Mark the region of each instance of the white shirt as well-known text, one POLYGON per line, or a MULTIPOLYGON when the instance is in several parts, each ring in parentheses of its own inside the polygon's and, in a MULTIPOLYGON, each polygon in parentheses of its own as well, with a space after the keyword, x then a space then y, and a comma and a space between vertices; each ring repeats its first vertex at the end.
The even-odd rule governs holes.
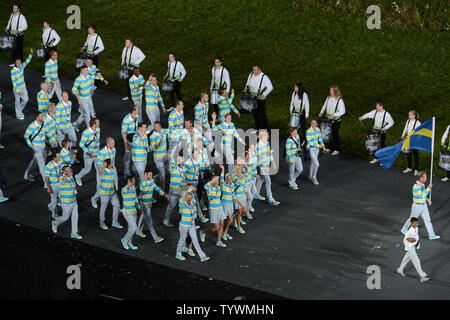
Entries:
POLYGON ((261 82, 261 78, 264 76, 259 93, 260 94, 261 94, 265 97, 267 97, 273 89, 273 86, 268 76, 261 72, 260 74, 256 76, 252 73, 248 76, 248 79, 246 85, 250 87, 250 93, 257 95, 258 93, 259 86, 261 82))
POLYGON ((42 38, 42 42, 45 47, 47 47, 47 44, 50 45, 56 46, 60 41, 61 39, 55 30, 51 28, 44 28, 43 31, 42 38))
POLYGON ((176 61, 172 62, 169 59, 168 64, 168 70, 166 75, 167 75, 169 80, 183 80, 186 75, 186 70, 182 63, 180 61, 176 61))
POLYGON ((139 66, 146 57, 144 53, 137 47, 133 45, 131 48, 124 47, 122 53, 122 63, 123 63, 135 66, 139 66), (131 55, 131 60, 130 58, 131 55))
POLYGON ((10 28, 12 32, 13 31, 17 29, 17 25, 18 21, 19 18, 19 22, 18 29, 19 33, 21 33, 27 30, 28 27, 26 19, 24 15, 20 13, 17 15, 15 15, 12 13, 8 22, 7 27, 8 31, 10 28))
POLYGON ((212 76, 210 89, 212 90, 215 85, 214 81, 215 82, 219 84, 222 75, 222 82, 219 86, 224 84, 225 82, 226 86, 226 89, 229 93, 231 90, 231 83, 229 74, 228 70, 224 67, 223 66, 218 69, 214 66, 212 69, 212 76), (222 69, 223 71, 223 76, 222 73, 222 69))
POLYGON ((93 35, 89 34, 88 33, 87 39, 84 45, 84 47, 86 47, 88 51, 93 51, 94 55, 97 55, 103 51, 104 51, 104 45, 100 36, 94 33, 93 35), (97 49, 95 49, 96 46, 97 49))
POLYGON ((405 247, 405 251, 406 251, 417 244, 419 239, 418 227, 415 228, 411 227, 410 227, 405 236, 403 242, 405 247), (408 238, 413 238, 417 241, 413 242, 410 242, 406 239, 408 238))
POLYGON ((303 93, 303 95, 302 99, 299 99, 299 98, 295 91, 294 91, 291 98, 290 108, 290 112, 293 112, 294 108, 294 106, 299 106, 300 108, 300 102, 303 107, 304 107, 306 120, 309 116, 309 108, 310 110, 309 100, 308 96, 306 92, 303 93))
POLYGON ((441 144, 445 144, 446 141, 450 132, 450 125, 448 126, 447 126, 446 130, 443 135, 441 140, 441 144))
POLYGON ((393 126, 394 125, 394 121, 390 113, 385 110, 382 112, 378 112, 376 109, 362 116, 362 120, 370 118, 375 120, 374 123, 374 127, 380 129, 384 127, 387 130, 393 126), (382 123, 383 121, 383 117, 384 119, 384 123, 382 123))
POLYGON ((418 120, 412 120, 408 119, 406 122, 405 127, 403 131, 402 136, 406 136, 410 134, 413 130, 421 125, 421 122, 418 120))
POLYGON ((326 110, 326 114, 331 116, 331 114, 334 114, 334 118, 338 118, 343 116, 346 112, 346 110, 344 102, 342 98, 336 98, 329 96, 328 96, 324 103, 324 104, 320 112, 320 113, 324 114, 326 110), (339 102, 336 109, 336 107, 337 103, 339 99, 339 102))

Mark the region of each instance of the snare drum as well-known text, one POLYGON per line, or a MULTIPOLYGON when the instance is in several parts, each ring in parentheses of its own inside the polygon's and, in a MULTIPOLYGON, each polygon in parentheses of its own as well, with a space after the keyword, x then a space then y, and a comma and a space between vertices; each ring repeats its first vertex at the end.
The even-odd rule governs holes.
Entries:
POLYGON ((257 106, 257 100, 256 96, 248 95, 242 95, 239 102, 240 110, 241 113, 253 113, 257 106))
POLYGON ((332 126, 333 120, 331 119, 325 118, 321 118, 319 122, 320 129, 321 131, 322 139, 325 145, 328 147, 332 140, 332 126))
POLYGON ((36 50, 36 54, 37 58, 44 59, 46 55, 46 50, 43 48, 37 48, 36 50))
POLYGON ((381 149, 381 130, 377 130, 372 128, 367 131, 365 146, 366 148, 366 153, 371 156, 373 156, 377 150, 381 149))
POLYGON ((4 33, 4 34, 0 36, 0 49, 3 50, 12 50, 15 48, 16 44, 16 38, 8 33, 4 33))
POLYGON ((130 75, 129 73, 129 69, 125 68, 123 68, 118 71, 118 76, 120 80, 128 80, 130 75))
POLYGON ((210 97, 210 103, 213 104, 217 104, 218 102, 219 95, 218 91, 214 90, 212 92, 211 90, 210 97))
POLYGON ((168 93, 173 91, 174 86, 173 82, 168 81, 164 81, 166 82, 163 82, 162 89, 163 92, 167 92, 168 93))
POLYGON ((299 128, 304 122, 305 118, 304 113, 301 113, 293 112, 290 119, 289 126, 295 128, 299 128))
POLYGON ((75 69, 78 70, 84 65, 86 64, 87 54, 85 53, 78 53, 76 56, 76 64, 75 69))
POLYGON ((442 169, 448 171, 450 171, 450 150, 446 149, 442 149, 440 152, 440 157, 438 166, 442 169))

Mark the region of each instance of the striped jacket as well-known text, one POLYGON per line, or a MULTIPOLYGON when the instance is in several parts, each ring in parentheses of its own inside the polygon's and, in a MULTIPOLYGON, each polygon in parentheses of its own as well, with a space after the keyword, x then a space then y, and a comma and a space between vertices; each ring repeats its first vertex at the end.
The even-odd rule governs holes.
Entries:
POLYGON ((251 153, 249 156, 249 162, 245 164, 245 169, 248 176, 248 178, 249 178, 253 179, 257 174, 257 168, 258 158, 256 153, 251 153))
POLYGON ((72 125, 71 120, 71 116, 72 104, 70 100, 68 100, 67 105, 64 101, 60 101, 56 106, 56 110, 55 114, 56 124, 59 130, 63 133, 72 125))
POLYGON ((208 128, 209 128, 208 115, 209 107, 209 103, 206 103, 206 105, 203 105, 200 100, 195 106, 194 108, 195 120, 195 124, 198 126, 204 126, 208 128))
POLYGON ((48 111, 48 105, 50 101, 50 100, 53 96, 53 94, 44 92, 42 90, 37 93, 37 97, 38 111, 42 113, 47 113, 48 111))
POLYGON ((140 211, 141 207, 137 197, 136 192, 134 187, 129 188, 128 186, 124 186, 121 191, 123 204, 122 211, 122 213, 127 214, 135 213, 139 208, 140 211))
POLYGON ((185 128, 179 132, 179 137, 181 142, 182 140, 188 146, 188 150, 187 151, 189 155, 192 155, 194 144, 198 139, 202 139, 202 135, 201 131, 195 128, 191 128, 193 129, 193 138, 190 134, 189 131, 185 128))
POLYGON ((55 142, 56 142, 57 137, 56 130, 56 121, 54 117, 54 114, 53 116, 48 113, 47 113, 44 118, 44 125, 46 133, 46 137, 47 143, 51 145, 55 142))
POLYGON ((234 192, 235 186, 233 182, 231 185, 226 184, 225 177, 224 173, 221 173, 220 181, 221 185, 222 197, 222 203, 233 203, 235 196, 234 192))
POLYGON ((232 102, 234 98, 234 89, 229 97, 224 97, 220 95, 219 95, 218 99, 218 103, 219 113, 218 118, 220 121, 224 121, 226 114, 231 113, 231 109, 234 113, 238 114, 239 112, 236 108, 232 103, 232 102))
POLYGON ((74 162, 74 161, 71 156, 69 151, 63 148, 62 148, 60 152, 61 163, 61 167, 66 166, 71 166, 74 162))
POLYGON ((148 80, 145 84, 145 92, 146 108, 149 110, 159 110, 158 107, 158 102, 161 107, 161 108, 165 108, 165 106, 161 96, 159 87, 157 86, 155 87, 151 86, 149 81, 148 80))
POLYGON ((204 170, 212 168, 209 160, 207 148, 204 147, 199 154, 200 170, 204 170))
POLYGON ((154 153, 153 154, 154 158, 163 158, 167 156, 167 129, 162 128, 160 133, 153 131, 149 139, 151 147, 154 153), (162 141, 158 148, 157 144, 161 141, 162 138, 162 141))
POLYGON ((222 122, 218 125, 214 123, 212 127, 213 130, 218 130, 221 132, 222 136, 222 145, 225 147, 231 147, 233 142, 233 137, 235 138, 243 144, 245 143, 238 133, 234 125, 231 121, 228 125, 226 122, 222 122))
POLYGON ((145 179, 140 183, 140 195, 141 203, 143 206, 147 206, 152 204, 153 202, 153 191, 155 190, 162 196, 166 195, 165 194, 163 190, 157 186, 154 180, 149 181, 145 179))
POLYGON ((100 195, 109 196, 114 194, 115 190, 115 181, 114 183, 115 174, 114 170, 110 170, 106 168, 105 168, 103 173, 100 177, 100 184, 99 193, 100 195))
POLYGON ((168 120, 168 130, 169 128, 168 135, 170 139, 173 139, 177 140, 180 138, 177 136, 179 133, 179 131, 183 129, 184 121, 184 114, 183 110, 179 115, 176 110, 175 108, 170 114, 168 120))
POLYGON ((180 226, 185 227, 190 227, 195 225, 195 219, 197 215, 197 208, 196 204, 192 198, 192 200, 190 205, 188 205, 185 201, 183 197, 181 197, 179 201, 179 211, 181 215, 181 217, 180 226))
POLYGON ((308 147, 314 147, 319 148, 319 147, 324 145, 322 138, 321 131, 319 128, 316 128, 316 130, 312 129, 312 127, 311 127, 306 131, 306 135, 307 143, 308 147))
POLYGON ((25 87, 24 72, 24 70, 32 59, 32 54, 30 54, 26 60, 22 64, 20 68, 18 68, 14 66, 11 70, 11 78, 13 86, 14 91, 17 93, 22 89, 25 87))
POLYGON ((131 115, 132 114, 127 114, 123 119, 121 125, 121 133, 128 134, 133 134, 137 133, 138 125, 138 116, 136 116, 136 119, 133 119, 131 115))
POLYGON ((40 125, 35 121, 33 121, 27 128, 24 135, 24 138, 26 142, 29 147, 41 148, 45 148, 46 135, 44 122, 43 121, 40 125))
POLYGON ((97 72, 98 69, 97 69, 96 65, 93 64, 90 68, 88 66, 88 73, 90 77, 94 80, 99 80, 103 82, 104 82, 105 79, 104 78, 101 74, 102 73, 97 72))
POLYGON ((258 167, 262 169, 265 169, 269 167, 272 159, 273 159, 272 153, 271 152, 270 145, 268 141, 264 143, 261 141, 259 141, 256 146, 256 153, 258 161, 258 167))
POLYGON ((58 75, 58 64, 57 60, 55 61, 54 61, 50 59, 45 63, 45 81, 48 83, 56 82, 59 80, 58 75))
POLYGON ((180 190, 184 189, 186 184, 185 181, 185 174, 184 169, 182 166, 181 168, 175 163, 173 159, 170 159, 169 167, 170 173, 170 190, 180 190))
POLYGON ((293 163, 294 161, 293 159, 297 156, 297 152, 301 150, 300 138, 298 135, 295 139, 291 136, 289 136, 286 141, 286 157, 289 162, 293 163))
POLYGON ((47 178, 48 178, 51 185, 57 185, 59 181, 58 182, 61 173, 62 163, 61 161, 57 163, 56 163, 52 160, 46 165, 45 170, 45 174, 47 178))
POLYGON ((73 177, 67 178, 69 177, 61 176, 59 179, 58 187, 59 195, 62 204, 70 204, 76 202, 76 185, 74 180, 73 177))
POLYGON ((222 207, 221 198, 221 186, 219 185, 215 188, 209 181, 204 187, 205 190, 207 194, 209 202, 209 209, 219 209, 222 207))
POLYGON ((132 147, 132 161, 135 162, 143 162, 147 160, 147 155, 149 151, 149 145, 147 136, 142 137, 139 133, 136 133, 133 138, 132 147))
POLYGON ((99 167, 103 167, 103 164, 104 160, 108 159, 112 159, 111 160, 113 164, 114 172, 116 172, 115 161, 116 153, 116 149, 109 150, 107 146, 106 145, 98 152, 97 157, 97 166, 99 167))
POLYGON ((72 90, 73 95, 77 94, 81 100, 91 99, 92 92, 94 85, 94 80, 88 74, 87 78, 85 78, 81 75, 75 79, 74 84, 72 90))
POLYGON ((138 100, 142 99, 142 94, 145 81, 142 75, 140 75, 137 77, 133 74, 129 79, 129 85, 131 93, 131 96, 133 100, 138 100))
POLYGON ((425 186, 421 183, 418 180, 414 185, 412 189, 413 197, 413 202, 415 203, 422 204, 426 203, 427 199, 428 196, 431 189, 429 187, 425 188, 425 186))
POLYGON ((97 155, 100 145, 100 137, 101 131, 98 127, 96 131, 95 131, 90 128, 86 128, 82 133, 79 145, 80 147, 85 153, 90 154, 97 155))
POLYGON ((185 177, 188 184, 191 183, 198 181, 199 177, 200 167, 201 169, 201 165, 198 161, 197 163, 193 158, 191 158, 185 162, 184 165, 185 177))
POLYGON ((235 189, 235 191, 234 192, 236 197, 239 197, 246 196, 247 188, 247 181, 245 180, 245 176, 243 173, 240 178, 236 173, 233 173, 233 181, 235 189))

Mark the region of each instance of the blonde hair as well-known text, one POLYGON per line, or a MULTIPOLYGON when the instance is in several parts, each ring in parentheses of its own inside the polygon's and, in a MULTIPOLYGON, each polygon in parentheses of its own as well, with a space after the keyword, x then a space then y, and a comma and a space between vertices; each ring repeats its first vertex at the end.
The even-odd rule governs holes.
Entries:
POLYGON ((329 88, 331 89, 335 90, 334 91, 335 96, 339 98, 340 97, 342 96, 341 92, 338 86, 337 85, 333 85, 329 88))
POLYGON ((426 176, 426 172, 424 171, 419 171, 416 175, 417 178, 422 178, 425 174, 426 176))

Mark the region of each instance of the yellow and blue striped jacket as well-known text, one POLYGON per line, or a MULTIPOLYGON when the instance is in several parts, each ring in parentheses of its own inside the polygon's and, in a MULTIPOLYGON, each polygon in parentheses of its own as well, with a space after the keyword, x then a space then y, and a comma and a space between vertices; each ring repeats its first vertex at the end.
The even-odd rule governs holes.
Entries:
POLYGON ((131 115, 132 114, 127 114, 123 119, 121 125, 121 133, 128 134, 132 134, 137 133, 138 125, 138 116, 136 116, 136 119, 133 119, 131 115))
POLYGON ((48 105, 50 101, 50 100, 53 96, 54 95, 50 93, 46 93, 41 90, 37 93, 37 97, 38 111, 42 113, 47 113, 48 111, 48 105))
POLYGON ((58 64, 56 59, 56 61, 52 61, 50 58, 45 64, 45 80, 47 83, 56 82, 59 80, 58 75, 58 64))
POLYGON ((50 114, 46 114, 44 118, 44 125, 46 133, 46 137, 47 143, 51 145, 55 142, 56 142, 57 137, 56 130, 56 120, 50 114))
POLYGON ((82 133, 79 145, 80 147, 85 153, 90 154, 97 155, 100 145, 100 137, 101 131, 98 127, 96 131, 95 131, 90 128, 86 128, 82 133))
POLYGON ((114 170, 110 170, 106 168, 105 167, 103 175, 101 175, 100 180, 100 184, 99 193, 100 195, 104 195, 106 196, 114 194, 115 190, 115 181, 114 183, 115 174, 114 170))
POLYGON ((198 162, 194 161, 194 159, 190 157, 184 164, 185 177, 188 184, 192 181, 192 183, 198 181, 199 177, 200 167, 201 169, 201 164, 198 162))
POLYGON ((23 62, 20 68, 18 68, 14 66, 11 70, 11 78, 13 86, 14 91, 18 93, 22 89, 25 87, 24 74, 24 70, 27 65, 28 65, 32 58, 32 54, 30 54, 26 60, 27 61, 23 62))
POLYGON ((291 136, 289 136, 286 141, 286 157, 288 161, 292 163, 294 161, 293 159, 297 156, 297 152, 300 150, 301 150, 300 138, 298 135, 295 139, 291 136))
POLYGON ((174 161, 173 159, 170 159, 169 167, 170 173, 170 189, 173 190, 180 190, 184 189, 186 184, 185 181, 185 175, 184 168, 180 168, 174 161))
POLYGON ((417 181, 414 185, 412 190, 413 196, 413 202, 415 203, 422 204, 426 203, 427 199, 428 196, 431 189, 429 187, 425 188, 425 186, 419 182, 417 181))
POLYGON ((153 151, 154 158, 163 158, 167 156, 167 129, 163 128, 161 128, 161 132, 159 133, 155 131, 153 131, 149 138, 151 147, 153 151), (158 148, 157 145, 161 139, 163 139, 162 143, 161 143, 158 148))
POLYGON ((253 179, 257 174, 257 165, 258 161, 257 154, 255 153, 251 153, 249 156, 249 162, 245 164, 246 173, 247 173, 249 179, 253 179))
POLYGON ((36 121, 33 121, 27 128, 24 135, 24 138, 26 142, 29 147, 42 148, 46 147, 45 146, 45 139, 46 135, 44 122, 41 123, 41 125, 38 125, 36 121))
POLYGON ((75 79, 75 81, 72 90, 73 95, 77 94, 81 100, 85 100, 90 98, 91 97, 91 93, 93 89, 94 85, 94 81, 91 76, 88 75, 86 79, 81 75, 75 79))
POLYGON ((193 198, 192 197, 191 204, 192 205, 188 205, 185 201, 183 197, 181 197, 179 201, 179 211, 181 215, 181 217, 180 226, 185 227, 190 227, 194 225, 195 225, 195 219, 197 215, 197 207, 195 202, 193 198))
POLYGON ((209 104, 210 103, 206 103, 206 105, 203 105, 200 100, 195 106, 194 108, 195 120, 195 124, 198 126, 204 126, 208 128, 209 128, 208 116, 209 104))
POLYGON ((109 150, 107 146, 105 146, 98 152, 97 157, 97 166, 99 167, 103 167, 103 164, 104 160, 109 159, 110 159, 113 164, 114 173, 115 171, 116 173, 115 161, 116 153, 116 149, 114 148, 113 150, 109 150))
MULTIPOLYGON (((88 73, 90 77, 94 80, 99 80, 103 82, 104 82, 105 78, 101 75, 102 74, 97 72, 97 68, 96 65, 93 64, 90 68, 88 66, 88 73)), ((81 72, 80 73, 81 75, 81 72)))
POLYGON ((59 196, 62 204, 70 204, 75 202, 76 200, 76 185, 74 180, 73 177, 69 178, 68 177, 66 182, 63 175, 59 179, 58 186, 59 196))
POLYGON ((51 185, 57 185, 59 181, 58 182, 61 173, 62 163, 62 161, 60 161, 57 163, 56 163, 52 160, 46 165, 45 170, 46 177, 48 178, 51 185))
POLYGON ((310 147, 314 147, 319 148, 319 147, 324 145, 322 138, 321 131, 319 128, 316 128, 316 130, 312 129, 312 127, 310 127, 306 132, 306 137, 308 146, 310 147))
POLYGON ((136 77, 133 73, 133 76, 129 78, 129 85, 131 93, 131 96, 133 100, 140 100, 142 97, 143 88, 145 83, 145 81, 142 75, 139 75, 139 77, 136 77))
POLYGON ((235 189, 235 191, 234 192, 236 197, 239 197, 246 196, 247 188, 247 181, 246 181, 244 173, 240 177, 234 172, 232 176, 235 189))
POLYGON ((149 110, 158 110, 158 101, 161 108, 165 108, 165 106, 160 93, 159 87, 157 86, 154 88, 151 86, 149 81, 147 81, 145 85, 145 92, 146 108, 149 110))
POLYGON ((258 165, 261 169, 265 169, 269 167, 272 160, 273 159, 272 154, 270 149, 270 145, 268 141, 264 143, 261 141, 259 141, 256 146, 256 153, 258 161, 258 165))
POLYGON ((70 155, 70 152, 67 150, 63 148, 62 148, 60 152, 61 163, 61 167, 66 166, 71 166, 74 162, 74 161, 70 155))
POLYGON ((155 190, 162 196, 166 195, 165 194, 163 190, 157 186, 154 180, 149 181, 145 179, 140 183, 140 195, 141 203, 143 206, 147 206, 152 204, 153 202, 153 191, 155 190))
POLYGON ((229 125, 225 122, 221 122, 219 125, 215 124, 214 123, 212 129, 214 130, 218 130, 221 132, 222 136, 222 145, 225 147, 231 147, 233 142, 233 137, 234 137, 239 141, 244 144, 243 140, 238 133, 234 125, 231 121, 229 125))
POLYGON ((209 209, 219 209, 222 207, 221 198, 221 188, 219 184, 217 187, 212 186, 212 185, 209 181, 204 187, 205 190, 207 194, 209 202, 209 209))
POLYGON ((133 138, 132 147, 132 161, 135 162, 143 162, 147 160, 147 156, 149 149, 148 139, 147 136, 142 137, 139 133, 136 133, 133 138))
POLYGON ((220 181, 221 185, 222 197, 222 203, 233 203, 235 196, 234 192, 235 186, 233 183, 230 185, 227 184, 225 180, 225 176, 224 173, 221 173, 220 181))
POLYGON ((180 138, 177 136, 179 133, 179 131, 183 129, 184 121, 184 112, 182 111, 179 115, 175 109, 170 113, 168 120, 168 130, 169 128, 168 135, 170 139, 173 139, 177 140, 180 138))
POLYGON ((61 100, 56 106, 56 110, 55 114, 56 124, 59 130, 63 133, 71 126, 71 116, 72 104, 70 100, 69 99, 67 106, 61 100))
POLYGON ((232 91, 230 96, 228 97, 224 97, 220 95, 219 95, 218 99, 218 103, 219 113, 218 118, 220 121, 224 121, 225 119, 226 114, 231 113, 231 109, 234 113, 238 114, 239 112, 236 108, 232 103, 232 102, 234 98, 234 91, 232 91))
POLYGON ((123 203, 122 213, 128 214, 130 213, 134 213, 138 210, 136 209, 141 209, 136 193, 134 186, 130 188, 126 186, 124 186, 121 191, 123 203))

